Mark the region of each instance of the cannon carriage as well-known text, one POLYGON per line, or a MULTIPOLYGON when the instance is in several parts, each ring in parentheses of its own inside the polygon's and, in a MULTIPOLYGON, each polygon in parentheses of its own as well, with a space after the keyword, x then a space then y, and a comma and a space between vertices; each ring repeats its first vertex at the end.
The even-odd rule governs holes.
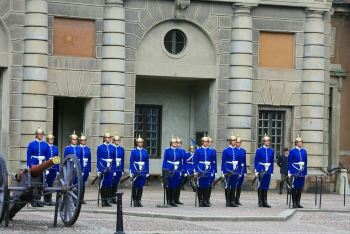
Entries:
POLYGON ((80 212, 85 190, 83 180, 81 167, 79 161, 75 155, 69 155, 61 162, 59 173, 56 179, 58 184, 57 186, 49 187, 46 186, 45 171, 54 165, 60 163, 60 158, 56 157, 28 169, 19 170, 15 175, 13 185, 9 186, 8 183, 8 174, 4 158, 0 154, 0 224, 5 220, 5 227, 8 227, 10 219, 11 221, 19 211, 28 204, 38 202, 45 195, 56 193, 56 197, 53 226, 57 226, 57 218, 59 214, 64 225, 69 226, 73 225, 79 217, 80 212))

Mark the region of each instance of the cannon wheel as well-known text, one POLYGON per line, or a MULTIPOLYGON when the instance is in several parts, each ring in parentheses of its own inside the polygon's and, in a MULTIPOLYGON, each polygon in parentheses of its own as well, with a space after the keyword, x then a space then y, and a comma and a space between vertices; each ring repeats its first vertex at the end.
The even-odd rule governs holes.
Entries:
POLYGON ((4 158, 0 155, 0 224, 2 223, 3 219, 4 219, 8 204, 8 181, 7 177, 8 177, 6 166, 4 158))
POLYGON ((75 155, 67 155, 63 161, 60 171, 59 184, 62 188, 61 192, 57 193, 59 194, 58 205, 60 216, 65 226, 70 226, 74 224, 78 218, 80 213, 82 202, 84 195, 84 187, 81 167, 79 161, 75 155))

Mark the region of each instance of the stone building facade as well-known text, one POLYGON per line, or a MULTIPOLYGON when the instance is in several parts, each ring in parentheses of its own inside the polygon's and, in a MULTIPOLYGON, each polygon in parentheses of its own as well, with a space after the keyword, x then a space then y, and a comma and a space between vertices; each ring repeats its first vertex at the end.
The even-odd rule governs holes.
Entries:
MULTIPOLYGON (((85 133, 93 150, 101 143, 101 137, 106 130, 122 136, 124 146, 130 151, 135 135, 142 134, 146 139, 152 155, 151 166, 152 173, 160 173, 162 149, 167 148, 167 141, 173 134, 182 137, 186 147, 204 133, 208 133, 215 141, 215 145, 219 152, 227 145, 226 139, 233 132, 242 138, 248 153, 248 163, 250 171, 255 150, 265 132, 273 137, 274 147, 279 153, 284 146, 290 147, 298 134, 305 139, 305 145, 309 154, 309 168, 327 167, 336 155, 330 154, 330 139, 335 139, 337 133, 329 131, 330 76, 331 36, 331 1, 324 0, 292 1, 266 0, 210 0, 204 1, 174 0, 0 0, 1 136, 1 152, 6 156, 10 172, 24 164, 27 143, 32 139, 35 128, 39 126, 55 134, 60 150, 67 143, 69 134, 74 130, 85 133)), ((337 88, 330 95, 339 95, 337 88)))

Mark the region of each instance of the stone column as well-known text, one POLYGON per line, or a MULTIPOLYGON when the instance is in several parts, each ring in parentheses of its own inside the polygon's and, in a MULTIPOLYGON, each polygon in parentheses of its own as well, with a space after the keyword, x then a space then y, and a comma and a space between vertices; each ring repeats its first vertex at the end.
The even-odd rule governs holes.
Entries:
POLYGON ((106 0, 104 12, 103 46, 102 49, 102 67, 101 90, 101 112, 100 114, 101 134, 107 130, 113 134, 117 133, 123 135, 125 95, 125 11, 122 0, 106 0))
MULTIPOLYGON (((228 130, 228 135, 232 133, 237 134, 246 142, 251 142, 252 138, 251 132, 252 126, 252 76, 253 62, 252 47, 253 43, 251 7, 252 6, 239 4, 233 4, 234 13, 232 27, 231 51, 230 58, 230 70, 229 93, 228 113, 229 117, 227 126, 228 130)), ((249 154, 251 151, 251 144, 244 143, 244 146, 249 154)))
POLYGON ((309 166, 314 167, 318 167, 327 166, 324 150, 325 110, 325 58, 324 60, 325 52, 324 43, 325 41, 323 15, 323 11, 306 10, 306 17, 304 37, 304 49, 303 68, 301 104, 301 137, 303 137, 305 141, 305 146, 308 150, 309 160, 309 166))
MULTIPOLYGON (((24 45, 24 68, 22 92, 21 131, 22 135, 21 140, 21 146, 24 152, 25 151, 28 143, 33 137, 35 129, 40 126, 46 131, 47 113, 47 100, 48 60, 48 5, 46 0, 27 0, 26 3, 25 28, 24 45)), ((23 152, 21 154, 23 158, 26 153, 23 152)))

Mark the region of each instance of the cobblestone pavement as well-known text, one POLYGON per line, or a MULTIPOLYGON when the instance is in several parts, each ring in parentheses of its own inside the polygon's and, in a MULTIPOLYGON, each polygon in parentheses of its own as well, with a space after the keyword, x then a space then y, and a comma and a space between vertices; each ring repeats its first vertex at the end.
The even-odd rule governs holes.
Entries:
MULTIPOLYGON (((242 192, 242 206, 238 208, 225 208, 223 191, 219 189, 213 191, 212 198, 213 207, 207 208, 194 207, 194 194, 189 189, 182 192, 181 199, 186 205, 175 208, 157 208, 156 204, 162 204, 162 191, 154 187, 149 187, 144 190, 143 208, 130 208, 130 195, 129 190, 124 190, 123 202, 124 220, 124 229, 126 233, 319 233, 350 233, 350 196, 347 197, 347 207, 343 206, 342 195, 329 194, 323 195, 321 209, 314 205, 314 194, 303 194, 302 203, 305 208, 298 210, 285 221, 272 221, 285 216, 286 212, 291 214, 295 211, 287 208, 285 195, 279 195, 274 192, 270 192, 268 201, 272 207, 271 209, 257 207, 256 192, 242 192), (234 217, 240 217, 240 221, 229 221, 234 217), (183 217, 190 217, 184 221, 183 217), (262 219, 267 216, 267 220, 262 219), (202 219, 206 221, 198 221, 202 219)), ((64 227, 60 220, 57 228, 52 228, 53 218, 53 207, 47 207, 39 209, 27 208, 17 214, 14 220, 10 222, 10 226, 7 230, 1 224, 0 233, 114 233, 116 224, 116 206, 109 208, 96 207, 96 201, 91 201, 96 198, 96 190, 87 190, 86 195, 87 205, 83 205, 81 214, 76 224, 72 227, 64 227)))

